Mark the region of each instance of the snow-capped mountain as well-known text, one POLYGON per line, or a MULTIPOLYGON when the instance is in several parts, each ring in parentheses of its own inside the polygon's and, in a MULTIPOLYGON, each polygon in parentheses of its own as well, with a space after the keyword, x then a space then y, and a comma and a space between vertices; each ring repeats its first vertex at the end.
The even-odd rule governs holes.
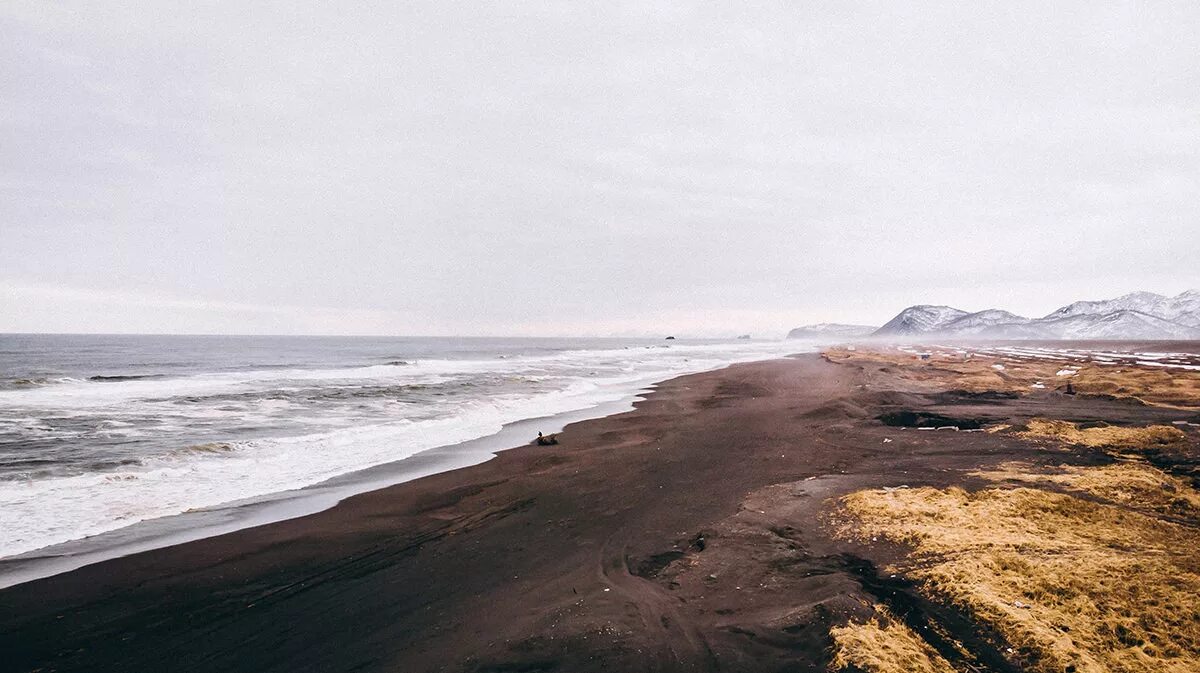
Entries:
POLYGON ((878 327, 872 326, 832 323, 822 323, 798 327, 790 331, 787 336, 788 339, 818 339, 833 338, 846 339, 864 337, 876 331, 878 327))
POLYGON ((1029 319, 998 309, 970 313, 949 307, 920 305, 907 308, 872 335, 886 337, 932 336, 1007 339, 1200 339, 1200 291, 1190 290, 1173 297, 1146 292, 1136 292, 1107 300, 1073 302, 1039 319, 1029 319))
POLYGON ((1200 327, 1200 291, 1194 290, 1189 290, 1178 295, 1167 299, 1160 312, 1154 314, 1167 317, 1175 322, 1195 327, 1200 327))
POLYGON ((1133 311, 1195 327, 1200 325, 1200 291, 1190 290, 1174 297, 1170 297, 1148 292, 1135 292, 1108 300, 1074 302, 1047 315, 1045 319, 1064 318, 1079 315, 1101 315, 1123 310, 1133 311))
POLYGON ((1113 299, 1103 300, 1078 301, 1062 307, 1047 315, 1047 319, 1072 317, 1078 315, 1090 315, 1105 314, 1120 310, 1135 310, 1149 313, 1166 297, 1148 292, 1134 292, 1113 299))
POLYGON ((1038 327, 1048 338, 1067 339, 1187 339, 1200 338, 1200 329, 1184 325, 1142 312, 1130 310, 1119 310, 1100 314, 1078 314, 1063 318, 1045 318, 1038 321, 1038 327))
POLYGON ((904 336, 936 332, 958 319, 968 315, 968 312, 947 306, 931 305, 916 305, 905 309, 875 332, 874 335, 889 335, 904 336))
POLYGON ((986 332, 1000 325, 1009 326, 1025 325, 1030 322, 1029 318, 1019 316, 1007 311, 996 309, 989 309, 982 311, 967 314, 953 320, 939 328, 940 331, 952 332, 956 334, 976 334, 986 332))

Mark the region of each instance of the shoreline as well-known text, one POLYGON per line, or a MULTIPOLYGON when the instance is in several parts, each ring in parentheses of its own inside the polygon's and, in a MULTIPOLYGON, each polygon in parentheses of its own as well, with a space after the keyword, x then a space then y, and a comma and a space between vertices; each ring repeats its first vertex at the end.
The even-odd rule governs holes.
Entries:
POLYGON ((556 447, 520 446, 479 464, 352 496, 323 512, 102 562, 0 591, 0 648, 10 653, 12 670, 363 671, 721 671, 828 670, 834 627, 871 617, 873 605, 907 595, 921 614, 942 615, 907 584, 878 570, 904 555, 901 546, 838 537, 831 528, 829 502, 862 489, 980 485, 973 473, 1018 461, 1031 465, 1094 464, 1103 457, 997 433, 927 432, 886 425, 875 419, 881 410, 910 409, 998 424, 1049 415, 1127 423, 1170 422, 1180 412, 1101 397, 1064 396, 1047 390, 1024 396, 988 397, 950 388, 937 378, 910 387, 890 363, 834 362, 816 353, 746 364, 664 380, 630 411, 567 425, 556 447))
MULTIPOLYGON (((362 468, 301 488, 282 491, 136 522, 127 526, 0 559, 0 590, 114 559, 316 514, 334 507, 347 498, 440 473, 470 467, 493 459, 501 452, 523 447, 539 431, 553 435, 572 423, 596 419, 629 411, 662 383, 678 377, 664 379, 648 378, 630 382, 612 399, 578 409, 510 422, 494 433, 460 442, 433 447, 395 461, 362 468)), ((712 369, 688 373, 681 376, 714 371, 742 362, 738 361, 712 369)))

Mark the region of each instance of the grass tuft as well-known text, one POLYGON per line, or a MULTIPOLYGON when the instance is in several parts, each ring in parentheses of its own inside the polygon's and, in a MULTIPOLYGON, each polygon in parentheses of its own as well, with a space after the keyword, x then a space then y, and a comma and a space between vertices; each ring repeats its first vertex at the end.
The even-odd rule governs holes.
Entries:
POLYGON ((1060 420, 1035 419, 1029 422, 1027 430, 1017 434, 1023 438, 1036 440, 1043 439, 1054 439, 1069 444, 1094 448, 1119 448, 1150 449, 1178 444, 1186 440, 1186 435, 1180 430, 1171 426, 1155 425, 1144 427, 1125 427, 1109 426, 1081 428, 1078 424, 1060 420))
MULTIPOLYGON (((918 580, 923 591, 992 627, 1008 642, 1014 662, 1030 671, 1093 673, 1195 673, 1200 671, 1200 558, 1200 532, 1194 525, 1168 521, 1126 506, 1161 488, 1168 498, 1196 504, 1200 495, 1184 483, 1145 465, 1070 469, 1053 475, 1018 473, 1011 466, 1002 477, 1034 484, 1045 482, 1099 496, 1103 501, 1035 488, 988 488, 973 492, 956 487, 859 491, 840 501, 853 522, 841 533, 866 540, 878 537, 911 546, 911 554, 892 569, 918 580)), ((856 646, 871 649, 870 639, 859 639, 856 646)))
POLYGON ((1086 468, 1064 465, 1049 473, 1031 471, 1030 466, 1020 463, 1005 464, 995 469, 970 473, 974 476, 995 481, 1011 481, 1033 484, 1057 485, 1068 490, 1081 492, 1111 503, 1145 512, 1200 519, 1200 494, 1184 480, 1167 474, 1144 463, 1124 462, 1101 467, 1086 468))
POLYGON ((955 673, 950 664, 906 625, 895 619, 883 606, 875 605, 875 616, 865 623, 850 623, 842 627, 833 628, 830 632, 834 642, 834 656, 831 668, 835 670, 862 671, 866 673, 955 673))

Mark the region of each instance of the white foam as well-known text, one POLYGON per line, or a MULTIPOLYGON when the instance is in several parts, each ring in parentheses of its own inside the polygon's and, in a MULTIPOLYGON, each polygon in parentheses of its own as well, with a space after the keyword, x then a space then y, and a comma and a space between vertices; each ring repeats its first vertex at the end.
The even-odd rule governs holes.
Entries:
POLYGON ((1136 364, 1147 366, 1151 366, 1196 371, 1200 371, 1200 365, 1158 362, 1139 360, 1136 364))
POLYGON ((0 408, 29 408, 73 410, 119 405, 132 401, 163 399, 185 396, 232 394, 268 390, 288 390, 278 384, 282 381, 344 381, 347 385, 372 381, 389 381, 427 385, 445 381, 445 375, 426 368, 402 366, 377 365, 337 370, 303 369, 213 373, 171 378, 100 382, 75 379, 56 385, 0 391, 0 408))
MULTIPOLYGON (((486 436, 517 420, 568 412, 622 399, 648 381, 804 350, 792 344, 755 344, 751 346, 680 346, 664 349, 578 351, 542 356, 486 361, 435 361, 404 366, 375 366, 341 370, 279 370, 120 382, 74 382, 32 391, 36 404, 66 412, 84 407, 92 414, 101 409, 107 417, 100 431, 117 436, 154 432, 134 425, 121 414, 170 414, 170 421, 182 424, 230 414, 270 416, 304 412, 306 426, 316 431, 300 435, 227 442, 229 451, 185 450, 175 446, 121 470, 0 482, 0 558, 129 526, 136 522, 229 503, 315 484, 340 475, 409 457, 424 450, 486 436), (484 373, 520 375, 536 381, 545 367, 545 376, 562 384, 557 390, 492 396, 456 401, 453 408, 421 408, 416 416, 380 421, 380 408, 395 401, 369 400, 374 407, 361 412, 375 422, 356 422, 342 410, 337 416, 322 417, 320 406, 295 409, 288 400, 268 399, 220 410, 209 406, 184 407, 154 398, 161 396, 235 390, 280 390, 279 381, 303 380, 346 382, 347 386, 380 380, 441 381, 484 373), (547 374, 558 364, 586 373, 567 378, 547 374), (606 372, 604 377, 586 371, 592 365, 606 372)), ((38 418, 20 416, 9 418, 31 428, 44 426, 38 418)), ((8 413, 17 407, 11 397, 0 397, 0 412, 8 413)))

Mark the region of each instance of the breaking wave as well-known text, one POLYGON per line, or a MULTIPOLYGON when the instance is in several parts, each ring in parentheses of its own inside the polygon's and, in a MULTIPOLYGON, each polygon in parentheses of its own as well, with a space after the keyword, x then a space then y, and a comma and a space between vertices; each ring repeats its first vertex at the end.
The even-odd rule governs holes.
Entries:
POLYGON ((234 367, 176 375, 131 373, 106 375, 102 378, 60 377, 54 383, 13 384, 0 391, 0 558, 129 526, 137 522, 297 489, 434 448, 487 436, 515 421, 573 411, 624 398, 649 381, 796 350, 783 344, 745 343, 562 349, 554 351, 473 353, 463 358, 399 358, 383 353, 376 364, 349 366, 234 367))

